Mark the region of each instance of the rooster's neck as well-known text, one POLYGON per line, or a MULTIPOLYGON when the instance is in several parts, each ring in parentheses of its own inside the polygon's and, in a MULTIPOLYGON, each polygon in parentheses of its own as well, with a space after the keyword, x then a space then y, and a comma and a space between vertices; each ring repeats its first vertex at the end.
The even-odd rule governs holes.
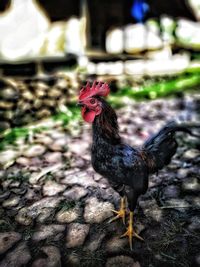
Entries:
POLYGON ((93 142, 102 142, 112 144, 118 144, 122 141, 119 135, 119 129, 117 120, 117 116, 115 112, 111 106, 105 101, 102 98, 102 111, 100 115, 96 116, 96 117, 93 123, 93 142))

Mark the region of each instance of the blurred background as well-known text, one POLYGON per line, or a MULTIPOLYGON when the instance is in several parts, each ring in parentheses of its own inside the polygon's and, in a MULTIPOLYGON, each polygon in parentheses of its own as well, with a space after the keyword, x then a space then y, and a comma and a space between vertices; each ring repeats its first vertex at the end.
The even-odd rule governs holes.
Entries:
POLYGON ((113 101, 122 103, 124 99, 117 96, 126 96, 139 99, 151 99, 198 87, 200 80, 199 72, 200 68, 200 0, 170 0, 165 3, 157 0, 113 0, 106 1, 74 0, 73 4, 69 1, 60 0, 54 1, 40 0, 0 0, 0 83, 1 89, 0 116, 0 130, 2 131, 9 128, 26 124, 51 115, 62 110, 64 111, 69 103, 74 101, 77 94, 77 89, 88 79, 97 79, 110 82, 113 93, 113 101))

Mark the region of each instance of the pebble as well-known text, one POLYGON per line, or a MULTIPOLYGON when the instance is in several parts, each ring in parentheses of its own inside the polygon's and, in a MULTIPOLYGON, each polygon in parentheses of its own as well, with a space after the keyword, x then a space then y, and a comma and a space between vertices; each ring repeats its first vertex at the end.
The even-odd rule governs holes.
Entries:
POLYGON ((95 235, 94 233, 90 240, 89 244, 85 247, 85 249, 90 251, 93 252, 97 250, 101 245, 103 240, 106 235, 105 233, 96 233, 95 235))
POLYGON ((128 239, 124 238, 120 238, 116 236, 113 237, 107 241, 106 245, 105 246, 106 251, 110 253, 120 253, 123 249, 128 243, 128 239))
POLYGON ((54 246, 45 246, 40 249, 45 255, 47 257, 43 258, 40 258, 34 261, 31 267, 61 267, 61 256, 60 252, 58 248, 54 246))
POLYGON ((80 212, 79 208, 76 207, 68 210, 65 210, 63 209, 59 211, 56 215, 56 220, 60 223, 70 223, 74 221, 79 218, 80 212))
POLYGON ((26 157, 30 158, 37 157, 43 155, 46 150, 47 149, 43 146, 38 144, 39 145, 33 145, 28 148, 28 149, 23 152, 23 155, 26 157))
POLYGON ((25 242, 19 244, 15 249, 8 253, 0 264, 0 267, 19 267, 26 266, 26 265, 31 259, 31 255, 25 242))
POLYGON ((28 209, 24 207, 25 208, 20 209, 16 216, 15 217, 15 221, 22 225, 23 225, 27 226, 31 224, 33 220, 32 220, 31 216, 30 218, 27 213, 28 213, 28 209))
POLYGON ((69 147, 69 150, 74 153, 80 155, 84 155, 86 152, 89 146, 87 142, 83 141, 81 141, 79 142, 71 143, 69 147))
POLYGON ((177 207, 178 208, 185 208, 189 207, 189 205, 187 201, 183 199, 176 198, 172 198, 166 201, 166 206, 171 206, 175 208, 177 207))
POLYGON ((0 254, 4 253, 5 252, 9 249, 17 242, 21 239, 21 234, 20 234, 16 232, 6 232, 4 233, 0 233, 0 254))
POLYGON ((47 259, 45 258, 38 258, 40 259, 36 259, 32 264, 31 267, 47 267, 47 259))
POLYGON ((200 232, 200 228, 199 217, 197 216, 193 216, 190 221, 190 223, 188 227, 189 230, 192 231, 196 231, 198 233, 199 230, 200 232))
POLYGON ((90 226, 88 224, 72 223, 69 225, 68 226, 66 240, 66 246, 67 248, 71 248, 83 245, 84 242, 89 232, 90 226))
POLYGON ((53 143, 48 146, 49 149, 53 151, 62 152, 66 150, 66 147, 68 143, 68 140, 65 138, 61 138, 59 139, 55 139, 57 140, 53 141, 53 143))
POLYGON ((183 155, 183 157, 186 159, 190 159, 188 160, 194 159, 198 156, 200 156, 200 151, 196 149, 190 149, 186 151, 183 155))
POLYGON ((182 168, 178 170, 177 173, 178 178, 182 178, 180 179, 187 177, 189 170, 190 169, 186 169, 182 168))
POLYGON ((43 195, 46 196, 53 196, 58 194, 62 192, 66 189, 66 185, 60 184, 59 184, 54 181, 49 180, 49 181, 46 182, 43 187, 43 195))
POLYGON ((200 190, 200 184, 198 180, 196 179, 198 178, 190 178, 188 179, 183 181, 182 185, 182 189, 185 191, 190 192, 199 192, 200 190))
POLYGON ((59 152, 54 152, 50 153, 51 152, 47 153, 46 153, 44 157, 45 159, 48 163, 54 163, 61 162, 62 160, 62 154, 59 152))
POLYGON ((41 223, 45 223, 54 213, 54 210, 51 208, 43 208, 37 218, 37 222, 41 223))
POLYGON ((71 188, 72 189, 66 190, 63 194, 64 197, 65 195, 65 198, 71 200, 75 200, 77 201, 86 196, 88 192, 86 189, 80 186, 75 186, 71 188))
POLYGON ((65 229, 65 225, 52 224, 50 225, 40 225, 36 231, 33 235, 32 238, 34 241, 38 241, 45 240, 47 238, 57 235, 59 233, 64 231, 65 229))
POLYGON ((97 199, 98 198, 92 197, 88 199, 87 198, 84 214, 84 218, 87 223, 100 223, 104 221, 106 219, 112 216, 112 214, 113 214, 111 210, 115 208, 114 207, 112 203, 108 202, 102 202, 97 199))
POLYGON ((97 187, 98 187, 98 183, 93 180, 92 174, 88 173, 84 171, 82 171, 75 169, 72 173, 71 170, 64 173, 65 177, 60 182, 71 186, 75 185, 79 185, 86 188, 90 186, 97 187))
POLYGON ((0 190, 0 201, 2 201, 9 197, 10 193, 9 191, 2 192, 2 190, 0 190))
POLYGON ((17 151, 10 149, 6 149, 8 150, 2 151, 0 153, 0 165, 7 165, 7 163, 12 162, 14 162, 15 158, 17 157, 18 153, 17 151))
MULTIPOLYGON (((43 135, 39 135, 37 136, 38 142, 39 143, 46 146, 47 145, 53 144, 51 143, 53 142, 52 138, 49 137, 49 136, 42 134, 43 135)), ((37 140, 36 141, 37 143, 37 140)))
POLYGON ((153 200, 141 201, 140 200, 139 204, 143 209, 144 214, 148 217, 150 217, 154 219, 155 221, 160 222, 162 218, 162 211, 157 204, 156 200, 154 198, 153 200))
POLYGON ((11 188, 11 192, 15 193, 17 195, 24 195, 27 191, 27 186, 21 185, 23 186, 17 187, 15 187, 11 188))
POLYGON ((81 266, 80 262, 80 258, 77 254, 73 253, 72 253, 68 256, 67 263, 68 264, 70 265, 68 266, 76 267, 80 267, 81 266))
POLYGON ((31 160, 29 158, 25 157, 21 157, 23 156, 19 157, 16 159, 16 161, 17 163, 23 166, 27 166, 31 165, 31 160))
POLYGON ((19 196, 15 196, 11 197, 3 202, 2 206, 6 208, 11 208, 17 206, 19 204, 20 198, 19 196))
MULTIPOLYGON (((25 207, 19 210, 19 211, 15 219, 17 222, 23 225, 29 225, 32 223, 32 219, 33 219, 37 218, 41 213, 42 215, 40 216, 44 216, 44 213, 41 212, 45 209, 56 208, 56 207, 59 203, 61 200, 61 198, 57 197, 44 197, 44 198, 40 200, 35 202, 31 205, 29 207, 25 207)), ((50 216, 50 210, 48 210, 50 216)), ((45 214, 45 219, 47 218, 45 214)))
POLYGON ((131 257, 125 256, 115 256, 117 257, 112 257, 107 260, 105 267, 140 267, 140 266, 139 262, 134 262, 134 261, 131 257))
POLYGON ((167 198, 175 198, 179 196, 180 192, 180 188, 178 186, 174 185, 171 185, 167 186, 164 190, 164 196, 167 198))

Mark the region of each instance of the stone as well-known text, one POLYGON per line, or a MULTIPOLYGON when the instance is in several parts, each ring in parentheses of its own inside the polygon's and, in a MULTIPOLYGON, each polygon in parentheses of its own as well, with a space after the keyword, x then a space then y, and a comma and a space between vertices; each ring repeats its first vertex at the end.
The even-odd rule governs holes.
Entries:
POLYGON ((28 207, 20 209, 16 217, 15 216, 15 220, 21 224, 26 225, 27 225, 31 224, 32 220, 33 219, 37 218, 40 214, 43 214, 44 216, 43 210, 46 209, 51 209, 56 208, 56 207, 62 199, 63 198, 57 197, 45 197, 40 200, 35 202, 31 205, 28 207))
POLYGON ((50 153, 51 152, 47 153, 46 153, 44 157, 45 159, 48 163, 54 163, 61 162, 62 160, 62 154, 59 152, 54 152, 50 153))
POLYGON ((200 188, 200 184, 198 180, 196 179, 198 178, 190 178, 188 179, 183 181, 182 185, 182 189, 185 191, 190 192, 199 192, 200 188))
POLYGON ((16 163, 17 163, 23 166, 27 166, 31 165, 31 160, 29 158, 25 157, 21 157, 23 156, 20 157, 16 159, 16 163))
POLYGON ((85 154, 87 150, 89 145, 87 144, 89 143, 81 141, 79 142, 75 142, 71 143, 69 147, 70 151, 74 153, 79 155, 83 155, 85 154))
POLYGON ((44 196, 53 196, 58 194, 62 192, 66 189, 66 185, 60 184, 59 184, 54 181, 49 180, 49 181, 46 182, 43 187, 43 192, 44 196))
POLYGON ((40 259, 36 259, 32 264, 31 267, 47 267, 47 259, 45 258, 38 258, 40 259))
POLYGON ((129 240, 125 238, 121 238, 119 237, 115 236, 113 237, 107 241, 106 245, 105 246, 106 251, 110 253, 118 253, 123 250, 123 248, 127 245, 128 241, 129 240))
POLYGON ((75 169, 73 170, 66 171, 64 174, 65 176, 66 177, 61 180, 61 183, 63 183, 67 185, 73 186, 74 185, 79 185, 86 188, 90 186, 97 187, 99 186, 97 182, 95 182, 92 176, 93 175, 84 171, 80 171, 79 169, 75 169))
POLYGON ((94 197, 90 197, 92 198, 87 199, 84 214, 84 218, 87 223, 100 223, 104 221, 106 219, 112 216, 112 211, 114 208, 113 204, 109 202, 104 202, 100 201, 96 198, 94 197))
POLYGON ((106 178, 102 178, 99 182, 99 184, 100 188, 105 189, 109 187, 110 185, 107 179, 106 178))
POLYGON ((101 245, 103 240, 106 235, 105 233, 96 233, 98 234, 94 234, 91 241, 90 242, 86 247, 86 250, 88 250, 92 252, 96 251, 101 245))
POLYGON ((196 231, 198 233, 199 230, 200 232, 200 228, 199 217, 197 216, 193 216, 190 220, 190 225, 189 223, 188 229, 193 232, 194 231, 196 231))
POLYGON ((20 200, 20 197, 16 196, 12 196, 14 197, 11 197, 3 202, 2 206, 5 208, 10 208, 14 207, 18 205, 20 200))
POLYGON ((18 187, 19 186, 15 187, 12 187, 10 190, 11 192, 16 194, 17 195, 24 195, 27 191, 27 185, 23 184, 22 185, 18 187))
POLYGON ((80 257, 74 253, 72 253, 68 256, 67 263, 68 264, 70 265, 68 266, 76 267, 80 267, 81 266, 80 261, 80 257))
POLYGON ((197 266, 200 266, 200 254, 196 255, 195 260, 195 264, 196 262, 197 266))
POLYGON ((36 170, 34 167, 34 171, 37 171, 32 173, 29 179, 29 182, 32 184, 38 184, 38 181, 43 178, 45 178, 43 177, 49 173, 52 174, 59 171, 62 167, 63 166, 62 163, 57 163, 47 167, 43 167, 41 171, 40 169, 39 173, 36 167, 36 170))
POLYGON ((1 151, 0 154, 0 165, 4 165, 3 166, 10 162, 12 162, 10 163, 14 162, 16 157, 17 157, 18 153, 17 151, 10 149, 6 149, 5 151, 1 151))
POLYGON ((64 231, 65 230, 65 226, 64 225, 52 224, 50 225, 40 225, 34 234, 33 233, 32 239, 35 241, 39 241, 44 240, 50 237, 57 235, 59 233, 64 231))
POLYGON ((140 201, 139 204, 142 208, 144 213, 147 217, 151 217, 152 218, 156 221, 158 222, 161 221, 162 217, 162 211, 157 204, 156 200, 155 199, 151 200, 150 199, 145 201, 140 201))
POLYGON ((0 266, 1 267, 12 267, 10 266, 17 267, 26 266, 26 265, 31 259, 31 255, 25 242, 19 244, 16 248, 6 255, 4 259, 1 261, 0 266))
POLYGON ((174 185, 171 185, 167 186, 164 190, 164 196, 167 198, 175 198, 179 196, 180 192, 180 190, 178 186, 174 185))
POLYGON ((10 192, 8 191, 2 192, 1 188, 0 191, 0 201, 2 201, 8 198, 10 194, 10 192))
POLYGON ((34 145, 30 146, 27 150, 25 150, 23 154, 24 156, 29 158, 36 157, 43 155, 46 150, 46 148, 42 145, 36 144, 38 145, 34 145))
POLYGON ((45 258, 40 258, 34 261, 32 265, 32 267, 61 267, 61 257, 60 252, 58 248, 54 246, 44 246, 46 247, 42 247, 41 250, 46 256, 45 258))
POLYGON ((166 201, 166 206, 171 206, 178 209, 181 208, 189 208, 189 204, 186 200, 177 198, 178 199, 174 198, 172 198, 166 201))
POLYGON ((93 178, 94 176, 94 181, 99 182, 102 178, 102 176, 100 174, 96 173, 94 173, 93 178))
POLYGON ((46 135, 40 134, 41 135, 37 135, 37 139, 39 139, 35 141, 41 144, 46 146, 52 144, 53 141, 51 137, 50 139, 50 137, 46 135))
POLYGON ((63 137, 64 138, 55 139, 57 140, 53 141, 53 143, 48 146, 50 150, 55 151, 61 152, 65 151, 68 144, 68 142, 67 138, 63 137))
POLYGON ((29 225, 33 222, 32 218, 26 214, 28 214, 28 209, 26 208, 22 208, 22 210, 21 208, 15 217, 15 221, 22 225, 28 226, 29 225))
POLYGON ((69 225, 68 226, 66 240, 66 247, 69 248, 77 247, 83 245, 84 242, 89 232, 90 226, 88 224, 72 223, 69 225))
POLYGON ((37 222, 41 223, 45 223, 54 213, 54 210, 51 208, 43 208, 37 218, 37 222))
POLYGON ((21 239, 21 234, 20 234, 16 232, 7 232, 3 233, 0 233, 0 254, 2 254, 12 247, 13 245, 21 239))
POLYGON ((189 170, 189 169, 182 168, 178 170, 177 173, 178 178, 182 179, 183 178, 187 177, 189 170))
POLYGON ((108 259, 106 263, 105 267, 119 267, 117 266, 122 267, 140 267, 140 264, 138 262, 134 262, 134 261, 131 257, 120 255, 122 256, 117 256, 109 258, 108 259))
POLYGON ((56 220, 60 223, 70 223, 74 221, 78 218, 80 214, 80 210, 76 207, 68 210, 65 210, 63 209, 59 211, 56 215, 56 220))
POLYGON ((71 200, 75 200, 77 201, 86 196, 88 192, 86 189, 80 186, 73 186, 71 189, 67 190, 63 193, 63 196, 67 199, 71 200))
POLYGON ((196 149, 190 149, 186 151, 183 155, 184 158, 190 160, 194 159, 199 156, 200 156, 200 151, 196 149))
POLYGON ((15 188, 20 186, 20 182, 18 181, 15 181, 11 182, 12 183, 8 186, 11 188, 15 188))

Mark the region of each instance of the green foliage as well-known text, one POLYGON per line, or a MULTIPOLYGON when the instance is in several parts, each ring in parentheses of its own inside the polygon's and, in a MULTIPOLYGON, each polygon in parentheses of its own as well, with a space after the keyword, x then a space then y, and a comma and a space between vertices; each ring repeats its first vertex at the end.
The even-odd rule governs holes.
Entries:
POLYGON ((8 145, 14 145, 17 140, 17 139, 22 138, 27 138, 30 134, 39 133, 49 128, 43 126, 41 127, 42 126, 35 128, 31 129, 27 127, 17 127, 13 128, 7 132, 1 137, 0 138, 0 150, 2 150, 8 145))
POLYGON ((65 111, 62 111, 53 116, 52 119, 56 121, 62 121, 64 126, 66 126, 70 121, 75 120, 79 120, 80 118, 80 109, 76 107, 74 106, 76 105, 71 105, 68 109, 67 106, 65 111))
MULTIPOLYGON (((30 134, 34 134, 44 132, 42 131, 48 130, 48 127, 43 126, 39 126, 34 128, 26 127, 16 127, 9 130, 2 134, 0 138, 0 150, 2 150, 8 145, 15 145, 17 140, 20 138, 28 138, 30 134)), ((68 109, 66 106, 66 111, 64 112, 60 112, 53 116, 52 115, 52 119, 55 121, 62 121, 63 126, 67 126, 68 125, 70 121, 76 121, 80 119, 80 109, 75 107, 75 105, 71 105, 68 109)))
MULTIPOLYGON (((191 72, 188 69, 188 72, 180 75, 179 77, 176 77, 165 80, 162 80, 158 82, 153 82, 146 85, 140 87, 140 89, 135 90, 135 89, 128 86, 123 88, 116 94, 111 96, 111 102, 115 104, 120 104, 121 100, 123 100, 122 96, 123 97, 126 97, 133 98, 137 100, 150 99, 154 99, 160 97, 165 97, 171 95, 172 95, 178 92, 182 92, 185 90, 193 89, 199 85, 200 85, 200 74, 199 70, 191 72)), ((126 100, 125 98, 124 101, 126 100)))

